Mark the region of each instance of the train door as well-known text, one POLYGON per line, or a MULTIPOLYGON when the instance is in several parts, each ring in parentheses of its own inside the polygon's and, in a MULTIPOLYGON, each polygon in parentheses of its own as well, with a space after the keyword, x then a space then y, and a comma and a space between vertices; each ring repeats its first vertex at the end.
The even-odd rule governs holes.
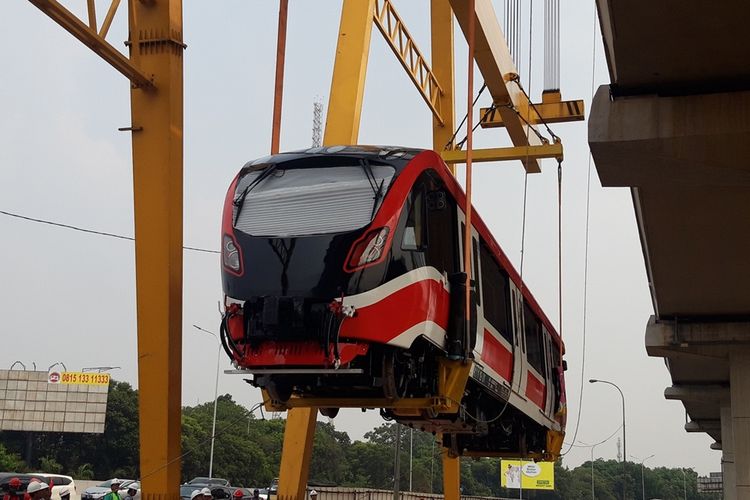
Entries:
POLYGON ((481 280, 479 256, 479 234, 473 226, 471 231, 472 241, 472 249, 470 257, 472 269, 468 272, 465 268, 464 261, 464 254, 465 214, 459 212, 459 230, 458 237, 461 243, 458 245, 460 261, 459 269, 467 274, 468 278, 474 281, 474 290, 472 304, 474 309, 472 318, 470 335, 471 341, 471 346, 475 352, 481 353, 483 337, 477 333, 483 331, 483 321, 481 280))
POLYGON ((554 383, 557 368, 555 362, 555 358, 553 355, 553 343, 546 327, 542 326, 544 346, 545 374, 546 383, 545 414, 551 418, 552 418, 555 411, 556 404, 555 403, 556 391, 552 388, 556 387, 554 383))
POLYGON ((546 352, 541 320, 530 306, 525 302, 523 306, 525 348, 527 365, 524 396, 536 406, 544 411, 547 409, 546 402, 547 395, 546 358, 546 352))
POLYGON ((524 322, 522 294, 513 282, 510 283, 513 326, 514 353, 514 364, 512 388, 519 396, 524 397, 526 386, 526 373, 527 369, 524 322))

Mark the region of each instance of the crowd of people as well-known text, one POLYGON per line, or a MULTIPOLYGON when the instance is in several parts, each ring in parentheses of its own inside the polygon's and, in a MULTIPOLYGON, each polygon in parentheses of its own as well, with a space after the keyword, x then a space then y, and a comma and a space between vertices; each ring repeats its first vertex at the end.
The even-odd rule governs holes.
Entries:
MULTIPOLYGON (((8 482, 8 490, 3 496, 3 500, 50 500, 51 496, 51 489, 50 485, 36 478, 32 478, 27 487, 24 490, 22 482, 19 478, 15 477, 8 482)), ((69 500, 70 496, 70 491, 62 491, 60 494, 61 500, 69 500)))

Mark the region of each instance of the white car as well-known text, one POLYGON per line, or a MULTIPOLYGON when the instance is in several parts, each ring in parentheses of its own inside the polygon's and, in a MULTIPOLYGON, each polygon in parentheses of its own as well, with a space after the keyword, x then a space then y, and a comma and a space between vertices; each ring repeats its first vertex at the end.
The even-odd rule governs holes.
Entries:
POLYGON ((70 493, 70 498, 75 498, 77 495, 75 481, 69 476, 57 474, 39 473, 31 473, 30 476, 39 478, 46 483, 52 486, 51 491, 51 500, 60 500, 60 493, 66 490, 70 493))
MULTIPOLYGON (((81 495, 81 500, 98 500, 111 491, 111 485, 112 479, 100 483, 96 486, 87 488, 81 495)), ((121 479, 122 482, 118 493, 122 499, 126 496, 128 487, 132 483, 137 483, 137 500, 140 500, 140 483, 130 479, 121 479)))

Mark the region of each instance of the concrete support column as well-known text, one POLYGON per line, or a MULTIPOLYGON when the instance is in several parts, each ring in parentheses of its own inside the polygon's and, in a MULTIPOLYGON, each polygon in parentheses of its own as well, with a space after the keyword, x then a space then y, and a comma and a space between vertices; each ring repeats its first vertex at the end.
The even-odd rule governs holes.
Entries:
POLYGON ((730 406, 721 407, 721 426, 722 448, 722 469, 724 500, 736 500, 736 482, 735 465, 734 448, 732 426, 732 412, 730 406))
POLYGON ((730 384, 732 429, 736 487, 736 500, 750 500, 750 399, 748 395, 750 391, 750 348, 744 346, 735 348, 730 351, 730 384))

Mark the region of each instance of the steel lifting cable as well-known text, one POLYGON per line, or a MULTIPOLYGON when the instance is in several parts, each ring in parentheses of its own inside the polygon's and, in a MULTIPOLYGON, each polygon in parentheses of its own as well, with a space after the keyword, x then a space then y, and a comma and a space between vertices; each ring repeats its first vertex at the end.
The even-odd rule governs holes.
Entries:
MULTIPOLYGON (((583 284, 584 291, 583 302, 582 351, 580 388, 578 408, 574 434, 572 442, 575 442, 580 427, 580 423, 585 383, 586 341, 587 335, 587 300, 588 296, 587 292, 589 239, 590 215, 590 194, 592 163, 592 158, 589 151, 588 159, 587 182, 585 232, 584 269, 583 284)), ((591 88, 590 90, 593 101, 595 82, 596 60, 596 37, 597 33, 596 10, 596 6, 594 6, 593 13, 592 58, 591 81, 591 88)), ((571 442, 569 449, 560 455, 563 456, 570 452, 573 446, 571 442)))

